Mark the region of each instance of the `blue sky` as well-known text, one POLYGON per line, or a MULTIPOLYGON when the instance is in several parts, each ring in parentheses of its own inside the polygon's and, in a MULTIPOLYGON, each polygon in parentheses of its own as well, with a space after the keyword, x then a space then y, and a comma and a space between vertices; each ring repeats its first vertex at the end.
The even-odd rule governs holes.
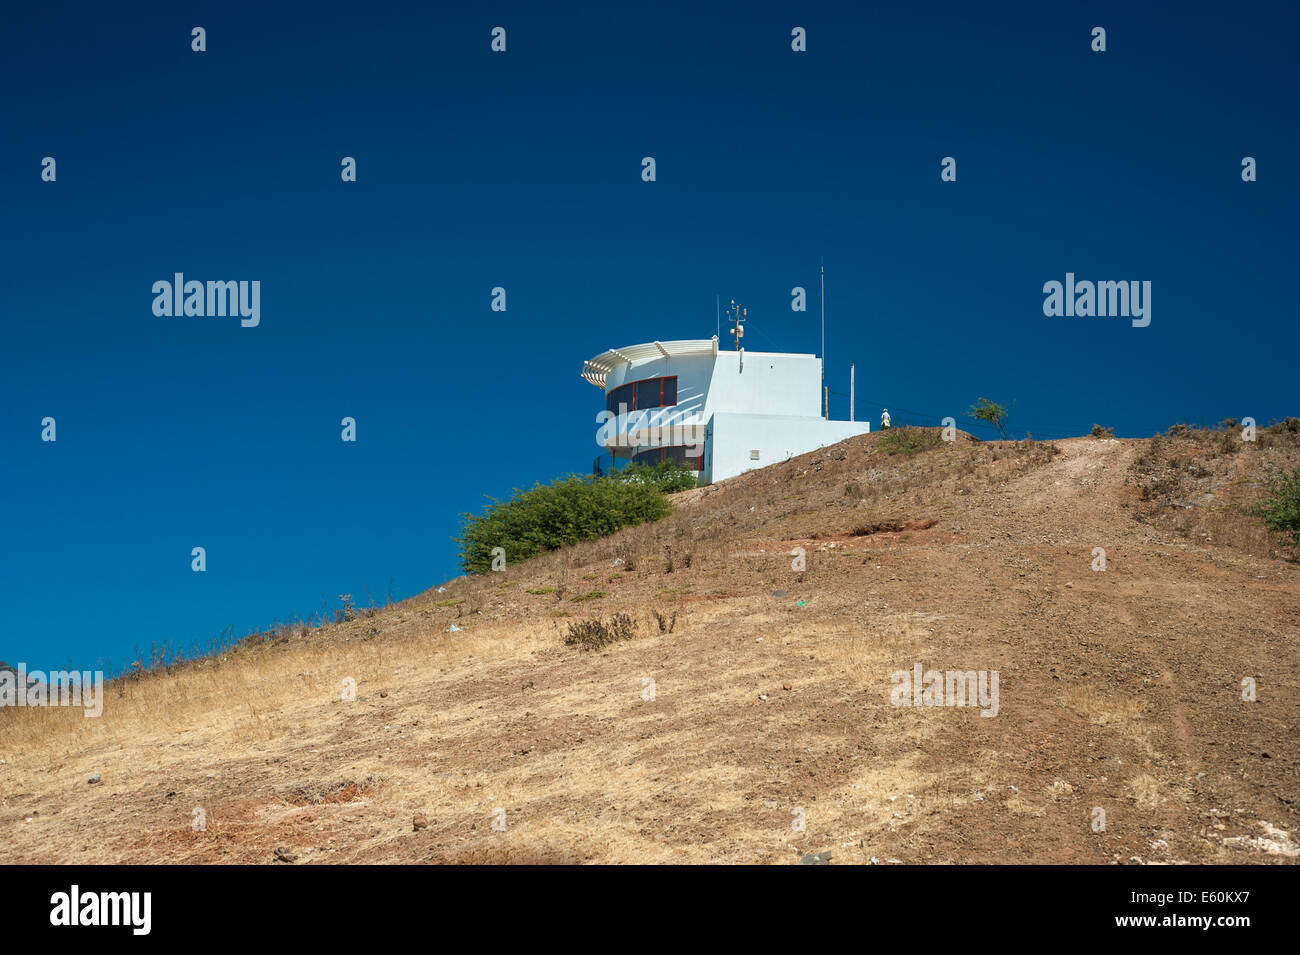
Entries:
POLYGON ((280 11, 228 3, 119 8, 51 3, 15 8, 0 43, 0 220, 4 482, 0 658, 34 667, 123 662, 155 641, 186 645, 335 607, 339 593, 409 596, 454 575, 457 516, 515 488, 591 467, 600 394, 577 376, 583 359, 620 344, 712 335, 715 294, 749 306, 748 348, 818 352, 817 268, 826 261, 827 366, 833 417, 847 418, 848 366, 857 363, 858 415, 929 424, 986 396, 1014 405, 1011 429, 1044 437, 1084 434, 1095 422, 1141 437, 1179 422, 1300 414, 1295 381, 1296 60, 1290 49, 1300 17, 1283 5, 999 4, 683 4, 323 6, 280 11), (1043 284, 1069 271, 1082 279, 1152 281, 1152 322, 1043 316, 1043 284), (155 317, 151 285, 180 271, 189 279, 261 281, 261 325, 244 329, 236 318, 155 317), (795 285, 810 290, 808 313, 790 311, 795 285), (340 181, 341 157, 357 158, 357 182, 340 181), (207 572, 190 571, 191 547, 207 548, 207 572), (357 443, 339 440, 343 416, 357 419, 357 443), (957 159, 957 182, 940 182, 942 157, 957 159), (790 50, 792 27, 806 27, 808 52, 790 50), (1258 182, 1240 180, 1243 156, 1258 160, 1258 182), (490 51, 492 27, 506 27, 507 52, 490 51), (57 443, 39 440, 44 416, 57 419, 57 443), (507 312, 490 311, 492 287, 507 289, 507 312), (207 52, 191 51, 191 27, 207 29, 207 52), (641 157, 656 158, 657 182, 641 181, 641 157), (1106 53, 1090 50, 1092 27, 1107 29, 1106 53), (57 181, 40 181, 44 156, 56 158, 57 181))

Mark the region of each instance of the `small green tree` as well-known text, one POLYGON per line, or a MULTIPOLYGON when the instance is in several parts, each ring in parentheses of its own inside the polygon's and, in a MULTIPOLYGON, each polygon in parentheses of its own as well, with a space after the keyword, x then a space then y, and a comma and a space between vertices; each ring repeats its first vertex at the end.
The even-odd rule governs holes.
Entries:
POLYGON ((981 397, 970 409, 969 414, 975 419, 992 423, 1004 440, 1011 440, 1005 427, 1004 422, 1009 412, 1005 407, 986 398, 981 397))

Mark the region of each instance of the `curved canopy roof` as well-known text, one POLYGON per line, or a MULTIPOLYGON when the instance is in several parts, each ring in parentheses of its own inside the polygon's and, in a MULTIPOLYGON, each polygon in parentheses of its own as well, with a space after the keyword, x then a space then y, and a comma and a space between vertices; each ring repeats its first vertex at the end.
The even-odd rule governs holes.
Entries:
POLYGON ((631 364, 659 358, 670 358, 694 355, 717 354, 718 342, 717 337, 703 340, 686 340, 666 342, 655 342, 633 345, 607 351, 585 362, 581 374, 583 378, 596 387, 605 388, 607 375, 624 364, 631 364))

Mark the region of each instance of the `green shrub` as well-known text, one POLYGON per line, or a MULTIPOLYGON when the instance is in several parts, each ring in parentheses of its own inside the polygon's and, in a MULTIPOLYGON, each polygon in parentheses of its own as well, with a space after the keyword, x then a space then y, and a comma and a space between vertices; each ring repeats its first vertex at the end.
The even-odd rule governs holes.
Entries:
POLYGON ((681 468, 630 468, 600 477, 567 476, 526 491, 517 491, 509 501, 495 501, 479 515, 464 514, 461 533, 453 539, 459 544, 460 565, 468 573, 484 573, 491 568, 492 548, 503 547, 508 563, 517 563, 538 554, 582 541, 606 536, 625 527, 661 520, 673 510, 666 498, 664 485, 675 486, 681 468))
POLYGON ((696 472, 674 462, 665 461, 655 465, 635 464, 624 469, 615 471, 606 476, 609 479, 634 483, 650 483, 665 493, 673 493, 698 486, 699 480, 696 472))
POLYGON ((942 443, 941 433, 939 429, 904 426, 883 431, 876 445, 877 448, 890 455, 902 454, 909 457, 921 452, 935 448, 942 443))
POLYGON ((1281 473, 1271 484, 1268 493, 1259 508, 1259 512, 1268 528, 1288 534, 1296 545, 1300 547, 1300 469, 1281 473))
POLYGON ((1098 424, 1094 424, 1091 431, 1091 436, 1100 439, 1114 438, 1114 431, 1113 427, 1104 427, 1098 424))
POLYGON ((527 588, 525 592, 532 595, 549 595, 554 593, 554 587, 530 587, 532 588, 527 588))

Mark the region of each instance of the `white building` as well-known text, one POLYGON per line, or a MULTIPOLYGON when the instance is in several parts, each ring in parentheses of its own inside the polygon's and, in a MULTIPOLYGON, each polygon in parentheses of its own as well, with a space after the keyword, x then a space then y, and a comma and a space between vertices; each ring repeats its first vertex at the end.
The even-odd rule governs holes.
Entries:
POLYGON ((605 392, 607 409, 600 414, 597 443, 616 458, 651 463, 667 458, 684 461, 700 472, 701 483, 712 483, 869 432, 868 422, 832 421, 822 417, 822 361, 813 355, 720 349, 717 339, 643 343, 607 351, 584 363, 581 377, 605 392))

